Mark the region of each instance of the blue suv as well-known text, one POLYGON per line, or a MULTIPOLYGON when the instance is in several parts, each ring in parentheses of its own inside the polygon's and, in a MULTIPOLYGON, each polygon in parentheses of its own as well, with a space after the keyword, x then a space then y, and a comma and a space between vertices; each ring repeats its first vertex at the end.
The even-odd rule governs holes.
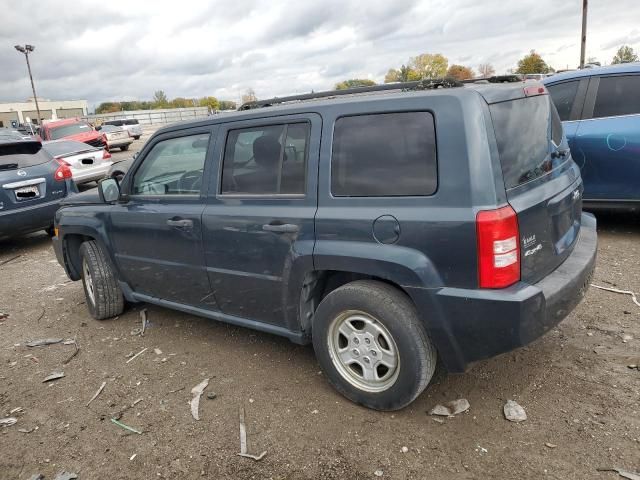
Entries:
POLYGON ((104 179, 97 190, 84 192, 67 200, 56 215, 54 249, 71 280, 83 280, 89 313, 98 320, 119 315, 127 302, 146 302, 287 337, 297 343, 313 343, 318 361, 332 385, 351 400, 375 409, 394 410, 409 404, 429 384, 438 357, 450 371, 463 372, 471 363, 529 343, 554 327, 581 301, 595 265, 597 241, 595 217, 582 212, 582 179, 569 150, 556 109, 542 84, 463 85, 448 82, 415 82, 267 100, 247 105, 245 111, 164 127, 151 137, 122 180, 104 179))
POLYGON ((584 206, 589 209, 621 209, 638 210, 640 206, 640 63, 626 64, 568 72, 550 77, 543 81, 550 93, 562 121, 574 161, 579 165, 584 183, 584 206))

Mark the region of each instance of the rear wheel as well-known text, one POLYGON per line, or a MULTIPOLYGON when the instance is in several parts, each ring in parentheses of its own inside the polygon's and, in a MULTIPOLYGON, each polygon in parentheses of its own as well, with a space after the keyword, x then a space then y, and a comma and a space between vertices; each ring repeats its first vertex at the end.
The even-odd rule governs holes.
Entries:
POLYGON ((94 318, 100 320, 119 315, 123 311, 124 301, 110 262, 99 245, 94 241, 88 241, 81 244, 80 251, 82 278, 88 309, 94 318))
POLYGON ((341 393, 352 401, 377 410, 397 410, 409 404, 425 389, 435 370, 437 356, 436 351, 417 315, 414 305, 404 293, 385 283, 374 281, 357 281, 345 285, 331 292, 323 299, 314 315, 313 332, 313 343, 317 358, 330 383, 341 393))
POLYGON ((127 151, 129 149, 129 145, 124 145, 126 146, 121 146, 120 149, 122 151, 127 151))

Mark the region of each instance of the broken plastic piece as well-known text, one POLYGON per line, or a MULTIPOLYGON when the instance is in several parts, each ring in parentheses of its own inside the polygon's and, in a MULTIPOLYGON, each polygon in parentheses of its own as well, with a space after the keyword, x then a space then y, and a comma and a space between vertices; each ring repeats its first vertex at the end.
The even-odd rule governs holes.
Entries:
POLYGON ((18 420, 14 417, 8 417, 0 419, 0 426, 4 426, 3 427, 14 425, 17 421, 18 420))
POLYGON ((199 404, 200 398, 203 393, 204 389, 208 386, 209 378, 207 378, 197 385, 192 388, 191 392, 193 396, 190 402, 191 410, 192 415, 194 419, 199 420, 199 404))
POLYGON ((111 418, 112 423, 113 423, 127 430, 137 434, 142 434, 142 432, 136 429, 118 421, 117 419, 113 418, 111 418))
POLYGON ((64 373, 65 372, 52 372, 51 374, 46 377, 45 378, 42 383, 44 383, 62 378, 65 376, 64 373))
POLYGON ((245 420, 245 412, 244 407, 240 407, 239 415, 240 419, 240 453, 237 454, 243 457, 250 458, 256 461, 260 461, 266 455, 267 451, 263 451, 260 455, 253 455, 248 453, 247 448, 247 440, 245 420))

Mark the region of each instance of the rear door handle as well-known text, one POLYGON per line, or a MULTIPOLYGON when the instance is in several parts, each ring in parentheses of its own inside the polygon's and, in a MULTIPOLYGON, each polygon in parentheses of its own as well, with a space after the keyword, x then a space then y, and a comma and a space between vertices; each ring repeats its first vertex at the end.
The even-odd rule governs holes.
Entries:
POLYGON ((188 219, 168 219, 165 223, 169 226, 178 228, 187 229, 193 228, 193 221, 188 219))
POLYGON ((278 233, 297 233, 299 230, 299 226, 294 224, 287 224, 269 223, 271 224, 266 224, 262 226, 262 230, 266 231, 278 233))

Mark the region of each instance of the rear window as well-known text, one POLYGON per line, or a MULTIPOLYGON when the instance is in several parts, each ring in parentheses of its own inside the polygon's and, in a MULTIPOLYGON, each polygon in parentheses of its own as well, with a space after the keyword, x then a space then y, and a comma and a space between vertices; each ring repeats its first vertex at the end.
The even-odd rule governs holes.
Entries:
POLYGON ((123 121, 123 123, 126 125, 138 125, 139 123, 140 122, 136 119, 128 119, 123 121))
POLYGON ((550 156, 550 134, 553 130, 554 143, 560 145, 562 137, 562 128, 548 95, 542 95, 532 97, 492 104, 490 109, 494 127, 505 185, 507 189, 515 187, 540 177, 551 171, 556 166, 550 156), (552 120, 554 125, 549 125, 552 120))
POLYGON ((602 77, 599 84, 595 102, 593 118, 636 114, 640 113, 640 75, 627 75, 621 76, 602 77))
POLYGON ((41 142, 27 142, 12 143, 6 144, 0 143, 0 171, 31 167, 45 163, 53 159, 42 147, 41 142))
POLYGON ((83 152, 94 150, 96 149, 84 143, 68 140, 70 141, 62 141, 50 143, 45 143, 43 146, 44 149, 53 156, 66 155, 70 153, 83 152))
POLYGON ((121 120, 110 120, 105 122, 104 121, 103 125, 110 125, 117 126, 121 126, 123 125, 123 121, 121 120))
POLYGON ((88 132, 92 130, 89 124, 82 122, 77 123, 69 124, 57 127, 51 129, 51 139, 54 140, 62 138, 68 136, 88 132))
POLYGON ((437 172, 435 131, 433 114, 426 112, 403 112, 399 113, 364 115, 344 117, 337 120, 335 125, 331 166, 331 188, 333 196, 423 196, 432 195, 437 190, 437 172))

